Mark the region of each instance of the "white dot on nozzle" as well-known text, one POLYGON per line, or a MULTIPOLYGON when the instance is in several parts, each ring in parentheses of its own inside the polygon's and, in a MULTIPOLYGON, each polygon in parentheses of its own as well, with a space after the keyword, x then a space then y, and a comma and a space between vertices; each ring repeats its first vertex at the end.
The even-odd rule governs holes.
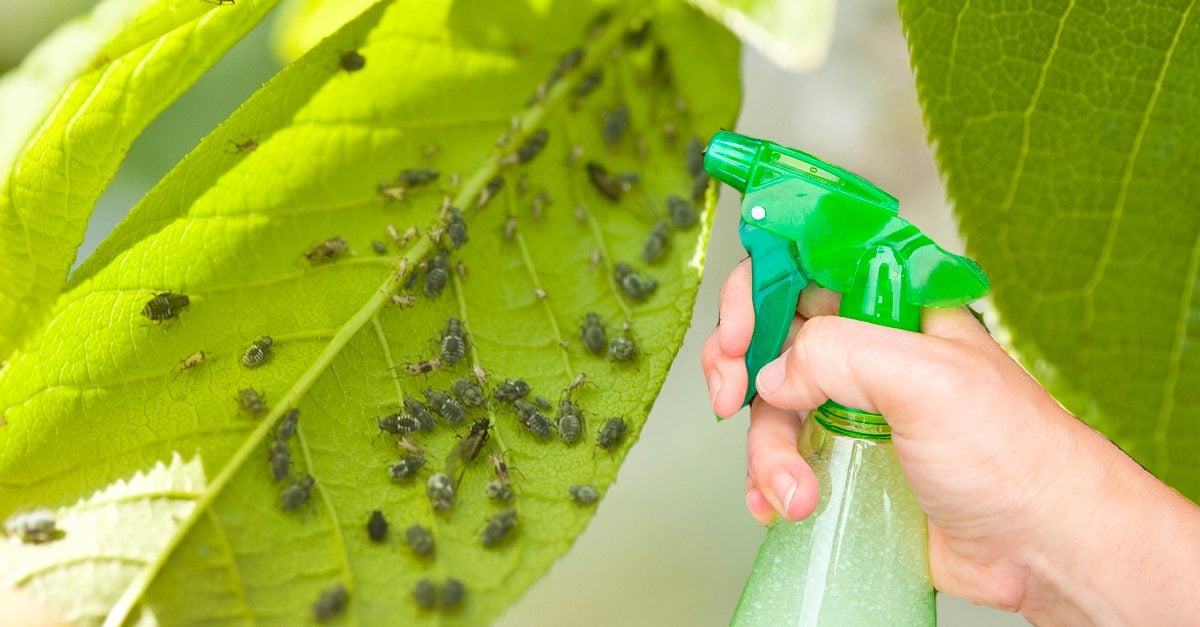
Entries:
POLYGON ((765 218, 766 213, 765 208, 760 205, 757 205, 751 208, 751 215, 753 219, 757 220, 761 220, 765 218))

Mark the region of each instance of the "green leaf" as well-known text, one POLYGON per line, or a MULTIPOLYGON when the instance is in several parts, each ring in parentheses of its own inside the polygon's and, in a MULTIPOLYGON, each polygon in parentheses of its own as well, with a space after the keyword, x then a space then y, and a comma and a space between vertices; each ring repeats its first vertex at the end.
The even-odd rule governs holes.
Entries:
POLYGON ((107 0, 86 17, 66 25, 33 51, 17 70, 0 80, 0 193, 0 358, 8 356, 43 318, 60 293, 83 236, 92 207, 116 171, 125 152, 147 124, 239 40, 279 0, 262 0, 255 6, 219 6, 191 0, 148 2, 141 0, 107 0))
POLYGON ((950 1, 902 0, 900 6, 932 139, 971 253, 993 278, 995 304, 1025 364, 1075 412, 1102 431, 1153 472, 1193 499, 1200 499, 1200 460, 1192 453, 1200 438, 1200 300, 1200 216, 1194 201, 1200 194, 1200 144, 1192 140, 1200 130, 1200 62, 1200 14, 1179 2, 1171 6, 1092 1, 1037 3, 1036 9, 950 1))
POLYGON ((79 271, 48 322, 0 375, 0 514, 35 506, 59 507, 179 456, 199 463, 208 482, 198 493, 171 494, 189 512, 166 541, 156 534, 138 541, 155 549, 116 598, 90 599, 88 607, 113 607, 110 622, 152 618, 164 624, 234 620, 307 621, 320 592, 341 583, 350 591, 346 619, 365 624, 409 623, 420 617, 476 625, 496 616, 567 550, 596 510, 569 497, 571 485, 593 485, 603 496, 642 426, 685 331, 699 281, 715 195, 708 189, 697 226, 669 229, 666 256, 652 265, 640 260, 643 245, 672 195, 689 196, 695 184, 684 164, 688 142, 733 122, 740 98, 737 43, 722 28, 679 2, 636 3, 609 8, 566 0, 517 9, 488 2, 412 1, 378 3, 275 77, 165 178, 79 271), (392 482, 387 468, 403 454, 375 418, 398 411, 402 398, 473 376, 474 365, 487 373, 487 387, 520 376, 554 403, 581 372, 587 382, 571 394, 585 411, 585 437, 573 446, 532 436, 508 405, 494 400, 467 420, 487 417, 493 426, 486 449, 465 468, 454 509, 435 514, 423 488, 431 473, 444 471, 468 424, 409 436, 429 460, 415 482, 392 482), (309 500, 296 511, 283 512, 267 462, 276 422, 292 407, 300 409, 299 430, 289 442, 293 479, 309 472, 317 479, 309 500), (443 193, 466 215, 470 241, 449 256, 466 274, 452 273, 443 295, 427 297, 422 267, 447 238, 430 239, 445 219, 443 193), (580 325, 588 311, 600 314, 612 339, 627 333, 638 343, 638 357, 628 364, 587 352, 579 339, 580 325), (406 367, 438 356, 437 338, 451 316, 463 320, 472 347, 464 361, 413 376, 406 367), (410 592, 424 578, 463 580, 467 599, 456 611, 419 611, 410 592), (616 203, 589 182, 587 161, 641 177, 616 203), (613 265, 623 261, 658 280, 658 289, 640 303, 613 283, 613 265), (437 168, 438 181, 391 200, 377 189, 404 169, 437 168), (188 294, 191 305, 176 318, 153 324, 139 313, 156 292, 188 294), (487 456, 504 454, 516 497, 504 507, 489 501, 483 489, 495 476, 487 456), (520 518, 510 539, 492 548, 481 547, 481 529, 505 507, 515 507, 520 518), (437 557, 420 560, 403 544, 404 529, 417 522, 433 529, 437 557), (309 263, 304 252, 333 237, 343 237, 351 251, 325 263, 309 263), (630 430, 611 451, 596 446, 602 422, 624 416, 630 430), (242 351, 263 334, 273 338, 270 360, 258 368, 243 366, 242 351), (603 136, 604 122, 621 103, 629 107, 630 130, 611 144, 603 136), (582 46, 582 62, 529 103, 566 52, 582 46), (386 514, 392 533, 383 545, 370 543, 364 525, 375 508, 386 514), (529 163, 514 163, 513 153, 541 128, 549 132, 546 147, 529 163), (269 409, 255 420, 233 399, 242 388, 262 391, 269 409), (580 82, 601 66, 604 79, 591 94, 577 97, 580 82), (389 223, 399 233, 416 226, 422 235, 400 246, 386 234, 389 223), (480 194, 497 174, 506 182, 482 208, 480 194), (345 55, 356 50, 366 63, 359 71, 342 70, 345 55), (231 151, 229 141, 255 137, 257 146, 231 151), (200 350, 207 358, 188 369, 180 361, 200 350))
POLYGON ((835 0, 687 0, 722 23, 777 64, 789 70, 800 72, 812 71, 823 64, 831 44, 836 4, 835 0))

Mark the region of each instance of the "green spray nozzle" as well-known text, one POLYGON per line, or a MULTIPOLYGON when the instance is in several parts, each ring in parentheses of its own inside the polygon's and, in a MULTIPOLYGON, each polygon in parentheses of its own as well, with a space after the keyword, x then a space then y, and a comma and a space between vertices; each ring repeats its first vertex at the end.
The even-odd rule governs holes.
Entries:
POLYGON ((715 133, 706 150, 704 163, 707 173, 743 193, 739 236, 751 258, 755 327, 746 359, 749 381, 745 404, 755 395, 754 380, 760 368, 779 355, 794 317, 800 291, 810 282, 843 294, 839 315, 899 329, 920 331, 920 308, 961 306, 987 294, 988 276, 970 259, 947 252, 910 223, 898 217, 898 200, 865 179, 801 151, 727 131, 715 133))

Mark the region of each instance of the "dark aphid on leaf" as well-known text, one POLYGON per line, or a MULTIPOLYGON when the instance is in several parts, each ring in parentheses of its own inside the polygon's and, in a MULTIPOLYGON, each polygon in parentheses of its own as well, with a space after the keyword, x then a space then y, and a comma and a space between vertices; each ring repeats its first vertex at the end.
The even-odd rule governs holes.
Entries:
POLYGON ((451 270, 447 251, 440 249, 431 262, 426 274, 424 289, 427 296, 436 297, 440 296, 443 292, 449 279, 451 270))
POLYGON ((151 320, 158 322, 175 318, 190 305, 190 299, 186 295, 169 292, 162 292, 157 294, 146 303, 141 310, 141 315, 151 320))
POLYGON ((422 431, 428 432, 434 430, 434 420, 429 408, 417 398, 406 394, 403 403, 405 411, 416 419, 419 424, 422 431))
POLYGON ((515 401, 513 406, 521 421, 534 435, 540 439, 548 439, 552 434, 552 425, 549 419, 534 405, 522 399, 519 399, 515 401))
POLYGON ((429 529, 419 524, 413 524, 406 531, 405 537, 406 541, 413 553, 421 557, 432 557, 435 550, 435 543, 433 535, 429 529))
POLYGON ((272 442, 269 452, 269 459, 273 480, 277 482, 285 478, 290 474, 291 466, 291 458, 289 449, 286 440, 282 439, 275 439, 272 442))
POLYGON ((431 408, 440 416, 452 425, 458 425, 462 423, 465 418, 465 408, 444 391, 428 388, 423 392, 431 408))
POLYGON ((696 202, 701 202, 704 200, 710 181, 709 177, 706 172, 702 172, 693 178, 691 193, 692 200, 696 202))
POLYGON ((508 538, 512 530, 516 525, 518 521, 518 515, 516 509, 508 509, 496 515, 489 519, 481 533, 482 545, 488 548, 495 546, 508 538))
POLYGON ((628 107, 623 103, 606 113, 603 124, 602 131, 603 138, 606 143, 611 144, 617 143, 624 137, 628 130, 630 125, 630 113, 628 107))
POLYGON ((604 73, 602 68, 598 68, 583 76, 575 88, 574 95, 578 98, 584 98, 594 91, 603 81, 604 73))
POLYGON ((413 477, 425 464, 426 460, 424 455, 410 455, 404 457, 390 465, 388 471, 389 475, 393 480, 398 482, 407 480, 413 477))
POLYGON ((482 210, 503 187, 505 180, 503 176, 497 175, 490 179, 487 183, 477 199, 476 208, 482 210))
POLYGON ((297 426, 300 413, 298 409, 294 408, 286 413, 280 421, 276 430, 276 438, 280 440, 286 440, 292 437, 295 432, 297 426))
POLYGON ((560 439, 569 446, 576 443, 583 433, 584 428, 582 414, 578 406, 569 398, 564 398, 559 401, 556 422, 560 439))
POLYGON ((455 381, 452 385, 452 390, 455 395, 462 404, 467 407, 481 407, 486 404, 486 397, 481 387, 474 381, 465 377, 455 381))
POLYGON ((448 475, 442 473, 438 473, 431 476, 427 482, 427 496, 434 510, 439 511, 449 511, 454 505, 456 497, 456 491, 455 484, 448 475))
POLYGON ((252 152, 259 146, 258 142, 252 138, 246 138, 239 142, 234 140, 228 140, 234 147, 234 153, 237 154, 252 152))
POLYGON ((623 41, 626 46, 630 48, 638 48, 646 42, 652 29, 652 22, 649 20, 644 20, 638 25, 627 30, 623 35, 623 41))
POLYGON ((366 531, 371 541, 378 543, 382 542, 386 539, 389 529, 389 525, 384 515, 381 510, 374 510, 371 514, 366 524, 366 531))
POLYGON ((440 347, 440 357, 443 362, 450 365, 455 365, 462 359, 469 347, 468 340, 460 318, 452 317, 447 320, 446 325, 440 335, 439 341, 440 347))
POLYGON ((466 466, 474 461, 485 447, 490 437, 490 423, 487 417, 474 422, 467 436, 459 440, 447 455, 446 464, 447 473, 454 477, 455 483, 461 480, 461 475, 465 472, 466 466))
POLYGON ((340 64, 343 70, 347 72, 355 72, 362 69, 365 65, 365 57, 356 51, 349 51, 340 54, 340 64))
POLYGON ((523 398, 529 394, 531 390, 529 384, 522 379, 507 379, 496 386, 493 395, 497 400, 503 402, 512 402, 523 398))
POLYGON ((265 400, 262 393, 250 388, 246 388, 238 391, 238 395, 236 399, 240 407, 245 411, 253 415, 257 415, 262 413, 266 409, 265 400))
POLYGON ((242 363, 248 368, 255 368, 265 363, 270 357, 273 340, 270 336, 262 336, 260 339, 254 340, 251 344, 244 352, 242 356, 242 363))
POLYGON ((619 444, 623 438, 626 431, 626 423, 624 419, 620 417, 611 417, 605 421, 597 438, 597 444, 602 448, 610 450, 619 444))
POLYGON ((635 360, 637 356, 637 348, 635 343, 631 337, 627 336, 614 338, 609 347, 609 352, 610 356, 614 361, 623 362, 627 362, 635 360))
POLYGON ((396 413, 389 415, 377 418, 377 425, 380 430, 394 435, 402 435, 412 433, 421 429, 421 425, 418 419, 405 413, 396 413))
POLYGON ((704 145, 699 137, 692 136, 689 140, 685 148, 685 162, 688 175, 692 177, 696 177, 704 173, 704 145))
POLYGON ((553 406, 550 400, 544 397, 539 395, 534 397, 533 402, 535 406, 542 410, 547 410, 553 407, 553 406))
POLYGON ((595 162, 588 162, 586 166, 591 183, 601 194, 610 200, 615 202, 620 200, 625 190, 620 180, 609 172, 605 167, 595 162))
POLYGON ((449 609, 454 608, 461 604, 466 592, 465 586, 460 580, 453 578, 448 578, 444 583, 441 590, 441 603, 443 607, 449 609))
POLYGON ((374 252, 379 255, 386 255, 388 251, 387 247, 382 241, 378 240, 372 240, 371 245, 374 252))
POLYGON ((280 494, 279 507, 284 511, 292 511, 300 507, 307 502, 310 496, 312 489, 315 484, 315 480, 310 474, 304 477, 296 480, 284 487, 280 494))
POLYGON ((655 263, 662 259, 667 247, 669 240, 669 234, 667 224, 662 221, 658 221, 653 228, 644 243, 642 251, 642 258, 647 263, 655 263))
POLYGON ((7 535, 18 539, 22 542, 28 544, 39 544, 49 542, 62 534, 58 529, 55 515, 50 509, 39 509, 31 511, 13 514, 5 522, 5 530, 7 535))
POLYGON ((324 622, 343 612, 348 601, 348 592, 341 583, 322 591, 319 595, 312 608, 313 618, 318 622, 324 622))
POLYGON ((459 249, 468 242, 467 224, 461 212, 458 208, 451 206, 448 210, 448 215, 446 229, 447 236, 451 244, 455 249, 459 249))
POLYGON ((416 188, 425 186, 437 180, 440 176, 440 171, 426 168, 411 168, 403 170, 399 173, 395 180, 395 185, 408 189, 416 188))
POLYGON ((349 246, 345 239, 338 237, 334 237, 317 244, 307 250, 303 255, 314 265, 319 265, 337 259, 349 250, 349 246))
POLYGON ((413 599, 420 608, 427 610, 432 610, 436 607, 438 600, 438 590, 436 584, 431 580, 427 578, 422 578, 416 582, 413 591, 413 599))
POLYGON ((559 60, 547 78, 547 87, 552 87, 555 83, 580 64, 584 55, 584 49, 581 47, 577 47, 566 52, 559 60))
POLYGON ((626 295, 636 301, 643 301, 656 290, 658 284, 655 278, 642 275, 634 270, 629 264, 621 262, 614 265, 614 280, 626 295))
POLYGON ((186 357, 180 361, 180 371, 189 370, 205 362, 207 358, 205 351, 201 350, 186 357))
POLYGON ((682 230, 689 229, 697 224, 699 217, 697 211, 692 203, 676 195, 670 195, 667 200, 668 215, 675 228, 682 230))
POLYGON ((593 504, 599 499, 599 495, 596 489, 590 485, 573 485, 568 488, 569 493, 573 498, 577 504, 584 505, 589 505, 593 504))
POLYGON ((440 359, 434 358, 434 359, 408 363, 403 366, 407 374, 414 375, 426 374, 441 367, 441 363, 440 359))
POLYGON ((539 129, 529 136, 523 144, 518 149, 516 153, 517 161, 522 164, 528 163, 538 156, 545 146, 548 140, 548 131, 544 129, 539 129))
POLYGON ((489 499, 499 502, 509 502, 513 497, 513 493, 510 487, 498 480, 494 480, 485 485, 485 493, 489 499))

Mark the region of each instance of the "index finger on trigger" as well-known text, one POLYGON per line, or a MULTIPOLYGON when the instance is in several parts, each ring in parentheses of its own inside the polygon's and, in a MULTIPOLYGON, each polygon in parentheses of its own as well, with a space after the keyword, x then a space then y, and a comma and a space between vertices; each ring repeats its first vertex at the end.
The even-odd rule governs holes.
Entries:
POLYGON ((752 297, 750 260, 746 259, 734 267, 721 289, 719 304, 718 344, 722 353, 730 357, 741 357, 745 355, 750 345, 754 326, 754 314, 752 297))

